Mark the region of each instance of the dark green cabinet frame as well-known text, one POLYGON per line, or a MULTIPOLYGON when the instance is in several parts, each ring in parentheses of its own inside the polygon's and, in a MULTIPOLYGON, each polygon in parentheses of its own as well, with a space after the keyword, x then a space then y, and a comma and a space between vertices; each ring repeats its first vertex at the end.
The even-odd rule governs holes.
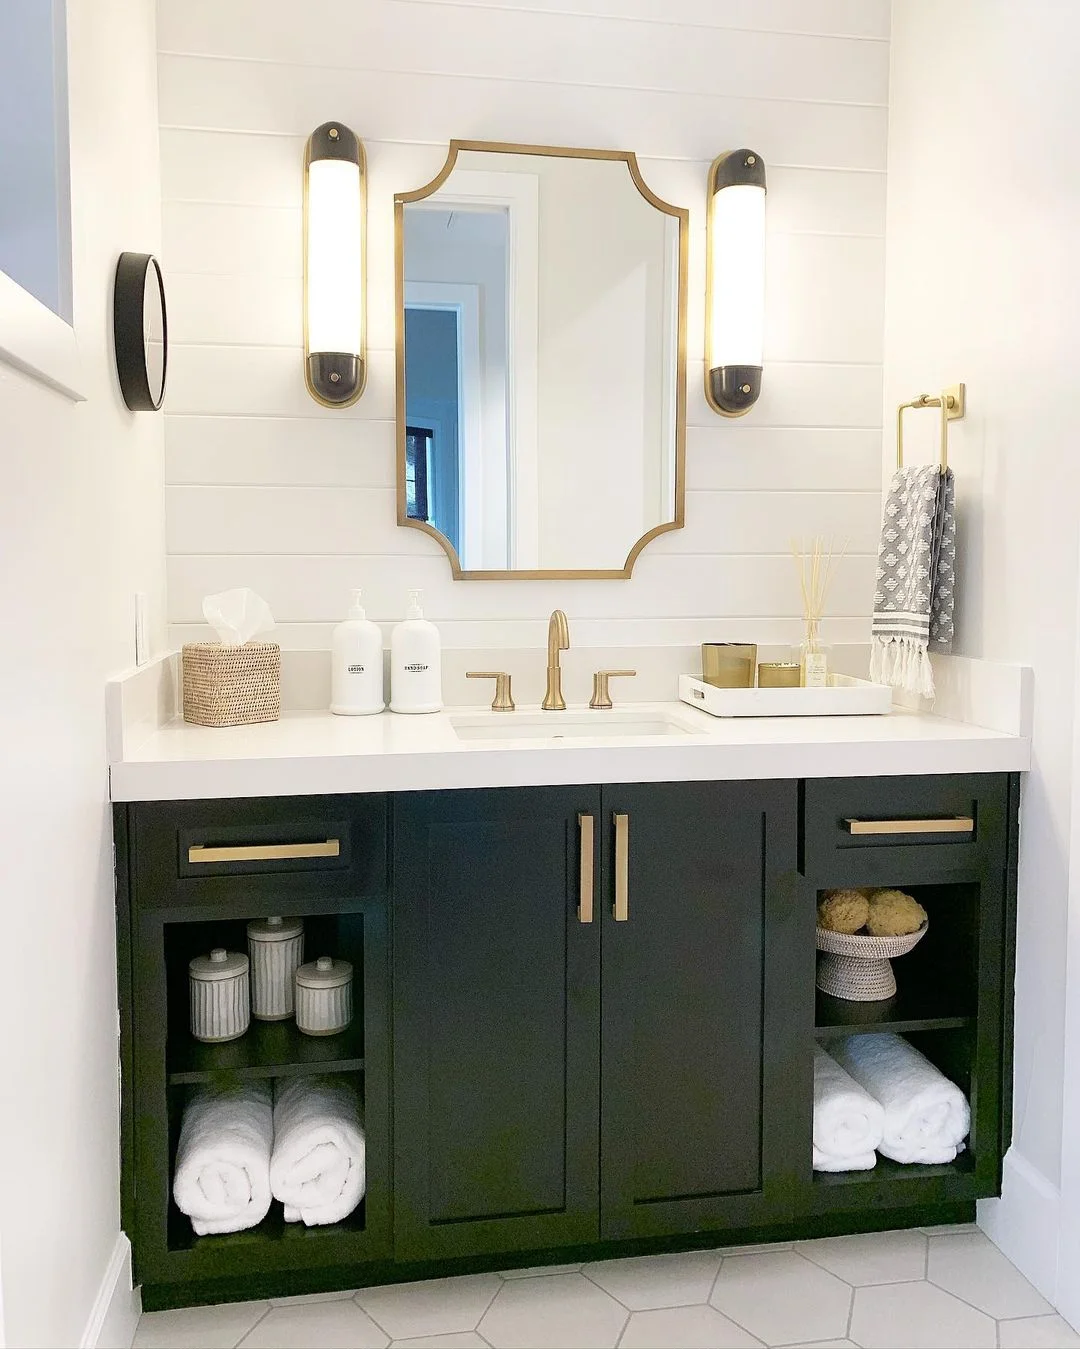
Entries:
POLYGON ((1019 778, 1010 774, 779 782, 646 784, 117 805, 114 810, 121 1040, 122 1215, 147 1309, 223 1299, 279 1295, 526 1264, 967 1219, 977 1198, 998 1193, 1009 1132, 1019 778), (168 1195, 183 1095, 193 1082, 316 1071, 349 1072, 364 1084, 369 1188, 362 1210, 334 1228, 297 1230, 273 1214, 253 1233, 196 1239, 168 1195), (823 1176, 810 1170, 813 1042, 876 1029, 906 1033, 971 1095, 971 1148, 948 1167, 900 1167, 882 1160, 873 1172, 823 1176), (357 1020, 346 1036, 310 1042, 290 1027, 257 1027, 233 1046, 199 1047, 182 1033, 185 954, 215 931, 238 943, 245 918, 282 912, 307 916, 310 930, 355 957, 357 1020), (931 934, 900 968, 900 996, 882 1009, 831 1000, 814 992, 814 912, 819 891, 857 883, 911 887, 931 913, 931 934), (193 865, 189 847, 327 839, 339 842, 333 857, 193 865), (849 818, 971 817, 973 829, 958 835, 855 836, 849 818), (628 921, 614 916, 616 814, 628 820, 628 921), (593 922, 580 922, 581 815, 593 818, 593 922))

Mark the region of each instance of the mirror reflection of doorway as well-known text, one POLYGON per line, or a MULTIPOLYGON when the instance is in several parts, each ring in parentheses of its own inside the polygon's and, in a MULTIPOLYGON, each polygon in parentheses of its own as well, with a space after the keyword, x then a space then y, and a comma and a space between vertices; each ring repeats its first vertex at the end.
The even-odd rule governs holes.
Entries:
POLYGON ((458 550, 461 537, 459 485, 460 475, 460 448, 463 442, 461 372, 461 317, 457 306, 436 307, 410 302, 405 309, 405 348, 407 400, 406 472, 409 517, 426 521, 441 530, 458 550))

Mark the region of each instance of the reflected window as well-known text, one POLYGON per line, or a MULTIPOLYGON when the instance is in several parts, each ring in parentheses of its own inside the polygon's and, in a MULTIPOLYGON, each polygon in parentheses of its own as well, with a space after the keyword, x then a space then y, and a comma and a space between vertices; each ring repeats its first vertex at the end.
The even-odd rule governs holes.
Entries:
POLYGON ((432 429, 408 426, 406 433, 406 464, 405 468, 407 511, 407 517, 431 523, 428 486, 434 441, 432 429))

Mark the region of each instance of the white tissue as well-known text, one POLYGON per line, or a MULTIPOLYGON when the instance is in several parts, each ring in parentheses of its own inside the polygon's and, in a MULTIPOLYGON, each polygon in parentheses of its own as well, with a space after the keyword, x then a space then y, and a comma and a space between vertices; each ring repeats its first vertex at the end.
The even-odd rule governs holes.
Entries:
POLYGON ((203 603, 203 613, 207 621, 215 630, 221 643, 230 646, 241 645, 272 629, 275 625, 273 616, 268 605, 259 595, 247 588, 238 588, 205 597, 203 603))

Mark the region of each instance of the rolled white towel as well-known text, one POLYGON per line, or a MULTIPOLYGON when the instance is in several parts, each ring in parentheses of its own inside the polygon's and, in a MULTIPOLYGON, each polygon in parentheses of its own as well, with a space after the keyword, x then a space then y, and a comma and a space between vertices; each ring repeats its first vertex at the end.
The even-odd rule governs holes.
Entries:
POLYGON ((240 1231, 260 1224, 271 1204, 270 1159, 274 1131, 270 1083, 255 1081, 227 1088, 200 1087, 193 1092, 184 1109, 173 1184, 174 1202, 191 1220, 195 1232, 200 1235, 240 1231))
POLYGON ((813 1164, 814 1170, 837 1172, 872 1169, 877 1163, 876 1149, 882 1141, 884 1125, 883 1107, 845 1072, 836 1061, 819 1046, 815 1046, 814 1073, 813 1164))
POLYGON ((908 1041, 895 1034, 872 1034, 848 1038, 833 1050, 837 1062, 884 1107, 884 1135, 877 1151, 900 1163, 942 1164, 954 1160, 970 1130, 970 1107, 962 1092, 908 1041))
POLYGON ((324 1077, 299 1077, 277 1081, 274 1102, 274 1146, 270 1166, 270 1180, 273 1196, 283 1203, 286 1222, 302 1221, 309 1226, 339 1222, 355 1209, 365 1193, 366 1178, 364 1133, 358 1092, 350 1082, 336 1075, 324 1077))

